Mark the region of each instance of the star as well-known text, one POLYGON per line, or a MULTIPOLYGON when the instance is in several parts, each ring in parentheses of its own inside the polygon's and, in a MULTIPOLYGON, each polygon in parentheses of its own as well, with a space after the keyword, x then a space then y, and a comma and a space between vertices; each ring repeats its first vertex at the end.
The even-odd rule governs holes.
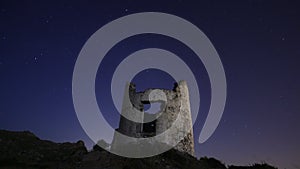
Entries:
POLYGON ((51 15, 44 18, 46 19, 44 20, 45 24, 51 23, 50 22, 53 18, 53 16, 51 15))
POLYGON ((236 136, 237 135, 235 130, 234 132, 233 130, 232 135, 232 136, 236 136))
POLYGON ((261 135, 261 129, 259 128, 257 128, 257 135, 261 135))
POLYGON ((128 10, 129 9, 125 8, 125 12, 128 12, 128 10))
POLYGON ((34 62, 37 63, 38 63, 38 57, 34 57, 34 62))

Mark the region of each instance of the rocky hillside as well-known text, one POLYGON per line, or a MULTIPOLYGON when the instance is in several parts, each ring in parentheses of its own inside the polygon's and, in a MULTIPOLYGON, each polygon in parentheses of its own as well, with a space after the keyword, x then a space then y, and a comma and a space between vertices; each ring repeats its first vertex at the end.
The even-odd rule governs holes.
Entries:
POLYGON ((33 134, 27 131, 21 132, 16 132, 6 131, 0 130, 0 168, 64 168, 75 168, 80 162, 84 155, 88 153, 87 150, 82 141, 78 141, 77 143, 54 143, 50 141, 41 140, 33 134))
POLYGON ((96 146, 89 153, 81 140, 76 143, 56 143, 40 139, 30 132, 26 131, 22 132, 16 132, 0 130, 0 169, 78 169, 186 169, 263 169, 276 169, 268 164, 256 164, 252 166, 231 166, 227 167, 219 161, 213 158, 200 158, 199 160, 187 154, 184 154, 175 150, 171 150, 163 154, 149 158, 137 159, 126 158, 114 155, 96 146))

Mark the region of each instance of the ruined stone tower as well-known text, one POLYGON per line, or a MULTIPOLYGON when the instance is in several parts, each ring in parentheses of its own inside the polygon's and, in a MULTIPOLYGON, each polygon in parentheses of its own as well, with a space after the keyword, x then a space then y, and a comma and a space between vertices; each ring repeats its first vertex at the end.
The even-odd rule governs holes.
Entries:
MULTIPOLYGON (((194 157, 194 144, 192 122, 189 98, 189 93, 186 81, 180 81, 175 86, 173 90, 159 89, 148 89, 142 92, 137 92, 134 84, 131 83, 127 85, 128 92, 125 90, 123 105, 118 129, 115 130, 122 134, 130 137, 141 138, 154 138, 154 136, 160 135, 171 127, 174 123, 176 121, 174 128, 167 136, 162 137, 159 141, 168 145, 174 145, 174 148, 182 152, 186 152, 194 157), (144 105, 153 103, 160 103, 160 109, 156 114, 151 114, 144 110, 144 105), (128 103, 126 103, 126 96, 129 98, 128 103)), ((130 143, 123 138, 121 138, 115 134, 111 147, 113 150, 130 143)))

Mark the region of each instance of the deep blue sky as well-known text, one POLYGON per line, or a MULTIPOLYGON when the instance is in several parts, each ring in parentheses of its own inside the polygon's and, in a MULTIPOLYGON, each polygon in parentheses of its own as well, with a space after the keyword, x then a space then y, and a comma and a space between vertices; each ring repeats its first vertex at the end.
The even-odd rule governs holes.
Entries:
MULTIPOLYGON (((99 1, 56 1, 0 1, 0 129, 17 130, 30 130, 43 139, 49 139, 55 141, 75 141, 80 139, 85 141, 90 148, 92 143, 79 124, 73 106, 71 89, 73 69, 78 55, 84 43, 98 29, 110 21, 132 13, 150 11, 155 11, 173 14, 188 20, 199 27, 208 37, 214 45, 220 55, 226 74, 228 86, 228 96, 224 115, 216 131, 208 141, 200 145, 196 145, 197 156, 210 156, 215 157, 229 164, 249 164, 255 162, 265 161, 283 168, 300 168, 300 111, 300 19, 299 2, 276 1, 201 1, 189 2, 178 0, 159 2, 124 1, 107 3, 99 1)), ((117 63, 129 54, 137 50, 150 47, 162 48, 174 52, 187 62, 196 75, 200 84, 201 100, 200 115, 194 127, 196 139, 198 137, 209 107, 210 89, 207 74, 202 64, 187 47, 178 41, 170 38, 156 35, 144 35, 130 38, 119 43, 108 54, 98 72, 96 83, 96 91, 99 101, 105 101, 99 106, 106 112, 105 117, 115 128, 118 123, 118 115, 112 105, 109 89, 112 73, 117 63)), ((134 80, 139 90, 149 87, 173 88, 173 79, 163 72, 155 70, 148 70, 137 75, 134 80)))

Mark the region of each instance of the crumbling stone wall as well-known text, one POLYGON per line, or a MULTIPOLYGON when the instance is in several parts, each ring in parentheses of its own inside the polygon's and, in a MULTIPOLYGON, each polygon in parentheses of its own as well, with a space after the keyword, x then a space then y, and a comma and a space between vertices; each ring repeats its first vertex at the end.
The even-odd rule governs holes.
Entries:
MULTIPOLYGON (((118 131, 123 134, 132 137, 140 138, 143 137, 151 137, 162 133, 170 128, 171 126, 177 128, 171 134, 163 138, 162 142, 166 144, 173 145, 178 142, 179 142, 174 148, 180 151, 188 153, 194 156, 194 144, 192 124, 189 95, 187 84, 185 81, 180 81, 175 85, 174 90, 158 89, 148 89, 142 92, 137 92, 134 84, 129 84, 129 97, 131 105, 122 109, 122 113, 132 113, 129 115, 135 116, 135 118, 142 119, 143 123, 138 123, 121 116, 118 131), (160 111, 154 114, 150 114, 144 111, 144 104, 149 104, 155 102, 161 102, 161 107, 160 111), (152 91, 156 91, 156 95, 152 95, 150 101, 149 98, 152 91), (144 113, 138 113, 134 114, 134 108, 144 113), (176 126, 172 126, 176 119, 179 120, 176 126), (165 100, 161 100, 163 94, 166 97, 165 100), (145 119, 150 119, 156 119, 152 121, 145 121, 145 119), (181 113, 180 119, 176 117, 181 113)), ((112 146, 115 146, 121 142, 114 138, 112 146)), ((124 140, 122 140, 122 144, 124 144, 124 140)))

